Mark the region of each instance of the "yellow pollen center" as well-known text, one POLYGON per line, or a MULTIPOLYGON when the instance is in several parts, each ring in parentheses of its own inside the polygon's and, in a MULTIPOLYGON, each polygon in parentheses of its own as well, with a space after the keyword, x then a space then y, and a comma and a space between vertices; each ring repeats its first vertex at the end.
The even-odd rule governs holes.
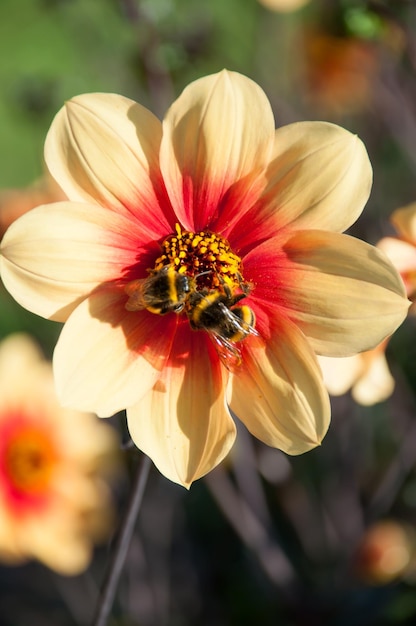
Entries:
POLYGON ((229 242, 217 234, 209 231, 192 232, 188 231, 182 231, 177 223, 176 228, 176 234, 172 235, 162 242, 162 253, 156 261, 154 270, 158 271, 167 265, 174 266, 179 273, 188 275, 194 279, 198 290, 204 289, 213 290, 226 286, 233 290, 239 287, 242 282, 242 262, 239 256, 232 251, 229 242))

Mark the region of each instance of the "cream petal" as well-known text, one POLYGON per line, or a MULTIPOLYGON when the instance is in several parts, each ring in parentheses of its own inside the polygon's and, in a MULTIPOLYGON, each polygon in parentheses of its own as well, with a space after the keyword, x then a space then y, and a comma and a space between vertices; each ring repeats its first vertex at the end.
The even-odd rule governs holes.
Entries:
POLYGON ((226 205, 228 216, 250 198, 249 205, 259 194, 259 176, 269 160, 274 134, 274 118, 268 99, 262 90, 251 80, 237 73, 224 70, 219 73, 199 79, 188 86, 167 112, 163 125, 163 135, 160 158, 161 168, 174 209, 185 229, 196 230, 208 227, 222 210, 221 203, 226 205), (229 189, 237 182, 239 193, 229 189), (232 195, 226 199, 227 191, 232 195))
POLYGON ((131 313, 125 309, 126 298, 121 291, 106 289, 93 294, 78 306, 65 324, 55 349, 53 364, 58 397, 63 406, 85 411, 92 411, 101 416, 108 416, 135 403, 152 388, 160 375, 170 351, 177 320, 173 314, 163 317, 143 311, 131 313))
POLYGON ((268 184, 259 202, 250 209, 242 221, 228 237, 240 249, 252 247, 257 243, 275 235, 280 229, 289 225, 297 229, 315 228, 342 232, 354 223, 362 211, 369 196, 372 182, 372 169, 365 147, 358 137, 336 125, 324 122, 299 122, 279 128, 275 135, 274 151, 267 172, 268 184))
POLYGON ((77 96, 68 101, 55 117, 48 134, 45 145, 45 160, 50 171, 70 200, 92 202, 125 213, 133 213, 149 233, 158 237, 173 230, 174 221, 159 170, 158 156, 162 132, 161 122, 147 109, 127 98, 111 93, 94 93, 77 96))
POLYGON ((235 425, 231 418, 225 402, 227 375, 207 337, 202 333, 190 332, 186 325, 181 325, 176 336, 169 362, 155 386, 137 405, 128 409, 127 414, 129 430, 136 445, 151 458, 162 474, 173 481, 187 487, 195 480, 212 470, 228 453, 235 439, 235 425))
POLYGON ((319 445, 327 431, 330 419, 330 408, 328 395, 324 387, 319 366, 314 355, 302 333, 290 322, 281 318, 266 342, 255 338, 246 339, 241 370, 233 374, 229 397, 230 407, 251 433, 266 444, 280 449, 291 455, 303 453, 319 445))
POLYGON ((84 297, 102 282, 121 278, 125 268, 135 264, 144 235, 136 222, 124 216, 93 205, 68 202, 60 202, 39 207, 27 213, 12 224, 3 238, 0 248, 0 269, 4 285, 17 301, 28 310, 47 318, 63 321, 84 297))
POLYGON ((259 307, 268 309, 271 318, 287 315, 296 323, 308 338, 316 352, 328 356, 346 356, 373 348, 387 336, 394 332, 406 317, 409 305, 402 279, 385 255, 374 247, 350 236, 322 231, 298 231, 288 236, 285 242, 277 238, 265 242, 244 259, 245 273, 260 277, 252 297, 259 300, 259 307))

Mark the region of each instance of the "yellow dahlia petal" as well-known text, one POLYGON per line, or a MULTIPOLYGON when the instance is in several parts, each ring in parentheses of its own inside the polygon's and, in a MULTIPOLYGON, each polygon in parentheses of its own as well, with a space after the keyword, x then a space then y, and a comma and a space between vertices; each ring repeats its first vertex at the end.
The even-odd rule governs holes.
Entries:
POLYGON ((269 183, 260 202, 260 214, 256 220, 274 216, 275 226, 280 228, 289 224, 294 228, 318 228, 342 232, 354 223, 361 213, 370 193, 372 181, 372 169, 365 147, 359 138, 339 126, 324 122, 298 122, 280 128, 276 131, 274 149, 267 174, 269 183))
MULTIPOLYGON (((329 356, 346 356, 373 348, 387 336, 394 332, 406 317, 409 305, 402 279, 385 255, 373 246, 346 235, 311 230, 297 232, 290 236, 282 247, 287 263, 285 280, 278 285, 279 267, 269 277, 269 282, 275 280, 275 288, 266 285, 257 287, 255 297, 274 298, 286 309, 287 313, 306 335, 317 353, 329 356)), ((281 310, 270 311, 271 317, 281 315, 281 310)), ((274 244, 270 241, 263 247, 272 249, 274 244)))
POLYGON ((231 409, 244 423, 251 433, 268 445, 278 448, 292 455, 300 454, 319 445, 328 429, 330 418, 330 408, 328 395, 324 387, 319 366, 316 358, 302 334, 291 322, 281 319, 267 342, 252 340, 245 346, 243 367, 233 376, 229 400, 231 409))
POLYGON ((92 295, 77 307, 65 324, 55 349, 53 363, 58 396, 62 404, 78 410, 93 411, 101 416, 109 416, 126 407, 135 404, 154 384, 160 376, 169 353, 176 322, 175 317, 163 318, 144 311, 132 313, 125 310, 125 295, 119 291, 106 291, 92 295))
POLYGON ((2 279, 5 286, 22 306, 44 317, 64 321, 81 299, 102 282, 120 278, 125 267, 134 263, 138 252, 138 242, 142 237, 139 225, 122 215, 85 203, 62 202, 39 207, 29 212, 13 223, 2 240, 0 248, 0 267, 2 279))
POLYGON ((223 459, 233 445, 236 430, 225 402, 226 373, 213 352, 213 347, 207 345, 207 337, 198 333, 190 333, 186 328, 186 332, 178 332, 172 352, 179 355, 165 368, 161 377, 152 390, 135 406, 128 409, 127 413, 129 430, 133 440, 139 448, 149 455, 157 467, 167 478, 186 487, 211 470, 223 459))
POLYGON ((166 230, 168 223, 159 203, 155 189, 161 184, 158 162, 158 155, 162 132, 161 123, 150 111, 130 99, 114 94, 95 93, 80 95, 68 101, 55 117, 45 142, 45 160, 50 171, 70 200, 94 202, 122 213, 132 213, 145 220, 150 232, 159 232, 160 224, 166 230), (152 215, 152 220, 147 219, 150 211, 152 215))
MULTIPOLYGON (((163 137, 160 156, 163 175, 167 185, 167 190, 176 213, 184 226, 190 229, 205 228, 218 215, 219 205, 229 188, 248 175, 252 183, 244 183, 244 194, 248 193, 256 178, 268 162, 274 134, 274 118, 269 102, 263 91, 251 80, 237 73, 225 71, 199 79, 188 86, 170 108, 163 123, 163 137)), ((244 197, 240 193, 239 203, 243 205, 244 197)))

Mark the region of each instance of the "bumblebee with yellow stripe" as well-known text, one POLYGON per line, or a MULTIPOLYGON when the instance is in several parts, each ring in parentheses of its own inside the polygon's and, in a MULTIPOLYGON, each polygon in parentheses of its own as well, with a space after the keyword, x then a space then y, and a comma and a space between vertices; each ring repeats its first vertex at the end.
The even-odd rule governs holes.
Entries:
POLYGON ((125 291, 129 298, 125 306, 128 311, 136 311, 146 309, 153 314, 164 315, 171 312, 180 313, 184 308, 186 300, 191 290, 191 279, 185 274, 179 273, 176 268, 170 265, 166 265, 159 270, 153 271, 147 278, 134 280, 128 283, 125 287, 125 291))
POLYGON ((205 294, 199 291, 192 291, 188 297, 187 312, 191 328, 195 330, 205 330, 213 341, 220 359, 229 370, 241 363, 241 351, 235 344, 242 341, 249 335, 259 335, 254 327, 255 321, 254 311, 247 305, 236 306, 240 300, 246 297, 247 293, 231 295, 229 289, 212 291, 205 294))

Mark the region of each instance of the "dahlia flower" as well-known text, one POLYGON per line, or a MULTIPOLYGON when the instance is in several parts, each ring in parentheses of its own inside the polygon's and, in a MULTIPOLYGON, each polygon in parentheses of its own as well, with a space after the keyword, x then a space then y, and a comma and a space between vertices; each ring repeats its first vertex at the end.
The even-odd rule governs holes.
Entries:
POLYGON ((416 203, 412 203, 401 208, 395 210, 390 217, 390 221, 397 231, 398 237, 391 236, 385 237, 378 242, 377 247, 381 249, 389 258, 400 274, 404 282, 409 299, 413 301, 416 295, 416 203))
POLYGON ((355 551, 354 560, 354 569, 357 576, 367 584, 376 585, 387 585, 402 578, 414 582, 415 566, 416 537, 413 526, 404 522, 393 519, 384 519, 376 522, 366 529, 355 551))
POLYGON ((114 469, 116 439, 111 428, 100 422, 93 415, 62 408, 56 398, 51 364, 45 360, 31 338, 23 334, 13 334, 0 343, 0 560, 9 564, 18 564, 34 557, 59 573, 69 575, 80 573, 89 565, 94 542, 103 538, 111 528, 112 506, 107 481, 110 471, 109 460, 114 469))
POLYGON ((258 0, 260 4, 264 6, 268 9, 273 11, 285 13, 295 11, 299 9, 308 4, 310 0, 258 0))
POLYGON ((52 177, 46 174, 44 176, 25 188, 0 189, 0 236, 3 236, 5 232, 12 222, 28 211, 42 204, 60 201, 66 199, 63 193, 59 188, 52 177))
MULTIPOLYGON (((373 349, 350 357, 337 359, 324 357, 319 357, 319 363, 321 367, 326 387, 330 394, 334 396, 341 395, 350 390, 355 401, 362 405, 371 405, 386 400, 393 392, 395 385, 394 379, 390 372, 385 353, 388 343, 388 338, 373 349)), ((414 301, 416 293, 416 202, 392 212, 390 220, 397 231, 398 235, 385 237, 378 242, 376 247, 384 252, 401 275, 408 297, 412 303, 412 312, 414 308, 414 301)))
POLYGON ((322 370, 326 388, 331 396, 339 396, 350 390, 353 398, 357 403, 367 407, 386 400, 393 393, 395 382, 388 365, 385 353, 388 342, 387 338, 373 349, 345 358, 318 357, 318 361, 322 370))
POLYGON ((332 123, 300 122, 275 130, 271 107, 262 89, 241 74, 225 71, 193 81, 170 107, 162 123, 144 107, 120 95, 99 93, 73 97, 58 113, 46 138, 45 155, 47 166, 69 200, 36 208, 14 222, 1 243, 1 275, 5 286, 21 305, 43 317, 65 322, 54 353, 54 370, 58 396, 64 405, 108 416, 126 407, 129 430, 136 445, 150 456, 164 476, 187 487, 218 464, 229 451, 237 434, 231 411, 264 443, 298 455, 319 445, 329 425, 330 405, 315 353, 343 356, 372 348, 396 329, 406 315, 408 304, 401 278, 384 255, 366 243, 341 233, 358 218, 370 194, 372 171, 365 148, 358 138, 332 123), (202 313, 219 293, 221 314, 244 330, 237 338, 227 331, 228 343, 221 342, 221 328, 206 328, 202 313), (153 279, 160 271, 169 285, 164 295, 177 303, 170 309, 140 297, 140 281, 153 279), (173 269, 182 277, 177 285, 173 269))

